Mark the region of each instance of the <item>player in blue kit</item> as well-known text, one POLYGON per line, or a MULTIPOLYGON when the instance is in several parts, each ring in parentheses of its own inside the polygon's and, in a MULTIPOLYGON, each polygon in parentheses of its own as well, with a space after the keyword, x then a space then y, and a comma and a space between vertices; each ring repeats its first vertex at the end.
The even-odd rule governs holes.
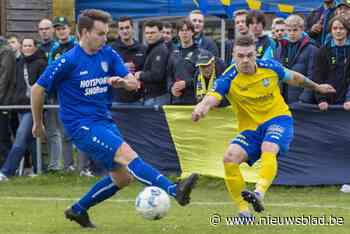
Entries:
POLYGON ((69 51, 47 68, 32 89, 33 135, 37 137, 44 137, 43 114, 44 92, 52 93, 55 89, 58 93, 60 108, 60 116, 65 128, 75 145, 94 160, 99 160, 110 170, 110 174, 100 180, 77 202, 65 211, 65 217, 78 223, 83 227, 96 227, 91 221, 87 212, 89 208, 111 197, 118 191, 129 184, 135 178, 145 184, 159 187, 167 191, 170 196, 174 197, 179 204, 183 206, 188 204, 190 200, 190 194, 198 178, 198 174, 193 174, 186 179, 174 184, 150 165, 144 162, 137 154, 123 139, 117 127, 113 121, 109 110, 111 99, 111 87, 124 88, 128 90, 136 90, 138 86, 137 80, 128 71, 119 55, 115 51, 105 44, 107 39, 108 23, 111 18, 110 14, 100 10, 84 10, 79 16, 78 25, 80 40, 79 44, 69 51))

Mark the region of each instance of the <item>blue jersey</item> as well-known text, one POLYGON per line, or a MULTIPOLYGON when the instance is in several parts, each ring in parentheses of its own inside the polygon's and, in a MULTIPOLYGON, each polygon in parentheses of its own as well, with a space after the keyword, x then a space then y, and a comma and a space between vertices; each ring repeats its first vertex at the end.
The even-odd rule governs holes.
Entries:
POLYGON ((98 121, 111 119, 110 109, 111 99, 111 86, 107 84, 107 79, 112 76, 117 76, 124 77, 128 74, 128 70, 124 65, 122 58, 109 46, 105 46, 92 56, 88 54, 77 44, 73 49, 63 55, 47 68, 36 83, 41 86, 49 93, 57 90, 60 106, 60 117, 68 134, 71 136, 80 128, 98 121))

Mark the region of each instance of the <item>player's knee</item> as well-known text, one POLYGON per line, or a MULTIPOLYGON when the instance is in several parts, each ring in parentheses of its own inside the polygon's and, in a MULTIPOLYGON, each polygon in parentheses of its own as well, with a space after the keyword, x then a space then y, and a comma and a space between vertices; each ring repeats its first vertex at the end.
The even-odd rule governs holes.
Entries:
POLYGON ((277 154, 279 150, 279 146, 275 143, 271 142, 265 142, 267 141, 263 142, 262 146, 261 147, 261 151, 264 152, 272 152, 277 154))
POLYGON ((129 144, 123 143, 119 148, 115 155, 115 161, 125 166, 129 164, 129 162, 130 162, 137 157, 137 156, 136 152, 128 145, 129 144))
POLYGON ((245 153, 241 147, 237 145, 230 145, 230 146, 226 152, 225 153, 223 160, 224 163, 234 163, 241 164, 241 163, 246 161, 247 159, 247 157, 245 153))
POLYGON ((115 184, 120 188, 126 187, 127 186, 134 181, 133 177, 128 171, 123 169, 118 171, 112 172, 110 174, 112 177, 115 184))

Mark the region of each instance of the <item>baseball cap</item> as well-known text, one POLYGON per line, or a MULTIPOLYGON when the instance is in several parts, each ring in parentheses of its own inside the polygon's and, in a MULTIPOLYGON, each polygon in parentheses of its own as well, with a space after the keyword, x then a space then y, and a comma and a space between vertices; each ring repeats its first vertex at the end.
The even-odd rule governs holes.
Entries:
POLYGON ((201 52, 199 56, 197 61, 196 66, 204 65, 208 65, 213 61, 214 61, 215 58, 213 54, 208 51, 205 51, 201 52))
POLYGON ((350 0, 343 0, 339 3, 338 3, 337 7, 344 6, 345 6, 349 8, 350 8, 350 0))
POLYGON ((66 17, 62 16, 57 16, 59 17, 55 17, 53 21, 53 27, 62 26, 68 26, 69 24, 68 19, 66 17))

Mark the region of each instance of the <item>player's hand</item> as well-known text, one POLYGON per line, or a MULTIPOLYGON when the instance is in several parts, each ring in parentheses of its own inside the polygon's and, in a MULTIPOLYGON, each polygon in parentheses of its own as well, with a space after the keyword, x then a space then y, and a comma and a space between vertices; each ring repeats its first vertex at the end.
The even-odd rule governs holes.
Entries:
POLYGON ((192 113, 192 119, 195 123, 196 122, 202 118, 206 116, 209 110, 209 107, 205 105, 202 104, 202 103, 198 103, 200 104, 197 104, 193 112, 192 113))
POLYGON ((36 138, 45 138, 46 136, 44 125, 42 123, 40 124, 33 123, 32 132, 33 136, 36 138))
POLYGON ((124 83, 125 83, 123 78, 116 76, 112 77, 110 77, 107 81, 107 83, 114 87, 115 88, 123 88, 124 83))
POLYGON ((350 101, 348 101, 344 103, 343 106, 346 111, 350 111, 350 101))
POLYGON ((323 93, 321 94, 335 93, 336 91, 331 85, 327 84, 321 84, 317 86, 316 92, 323 93))
POLYGON ((324 101, 318 104, 320 110, 323 111, 327 111, 329 106, 330 105, 326 102, 324 101))
POLYGON ((136 90, 140 87, 140 84, 138 80, 137 80, 132 76, 127 78, 123 78, 117 76, 113 77, 110 77, 106 82, 115 88, 123 88, 129 91, 136 90))

